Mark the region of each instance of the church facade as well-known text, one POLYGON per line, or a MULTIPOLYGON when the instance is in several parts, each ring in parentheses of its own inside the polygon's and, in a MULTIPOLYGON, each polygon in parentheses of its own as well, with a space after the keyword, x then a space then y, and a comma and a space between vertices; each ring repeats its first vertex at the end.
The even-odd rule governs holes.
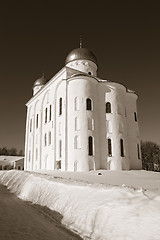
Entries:
POLYGON ((43 169, 50 170, 60 169, 63 171, 87 171, 100 169, 117 170, 122 170, 141 169, 141 160, 140 141, 137 114, 137 95, 123 85, 115 82, 111 82, 107 80, 103 80, 97 77, 97 60, 94 54, 89 50, 85 48, 79 48, 70 52, 66 58, 65 65, 59 72, 48 81, 43 76, 35 81, 33 88, 33 96, 27 103, 26 133, 25 146, 25 160, 24 169, 31 171, 43 169))

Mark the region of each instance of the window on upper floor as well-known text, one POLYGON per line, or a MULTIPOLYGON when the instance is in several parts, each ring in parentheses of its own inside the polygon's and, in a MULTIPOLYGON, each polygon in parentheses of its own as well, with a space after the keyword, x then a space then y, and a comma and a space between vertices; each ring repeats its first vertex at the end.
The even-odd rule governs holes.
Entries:
POLYGON ((112 142, 110 138, 108 140, 108 156, 110 156, 111 158, 112 154, 112 142))
POLYGON ((45 123, 47 123, 47 107, 45 110, 45 123))
POLYGON ((49 110, 50 108, 49 117, 49 121, 51 121, 52 115, 52 105, 50 105, 50 106, 49 110))
POLYGON ((36 128, 38 128, 39 119, 39 115, 37 113, 36 118, 36 128))
POLYGON ((44 137, 44 146, 47 146, 47 134, 45 132, 44 137))
POLYGON ((59 115, 62 115, 62 98, 60 98, 59 101, 59 115))
POLYGON ((93 108, 92 104, 92 100, 89 98, 87 98, 86 101, 86 110, 92 110, 93 108))
POLYGON ((123 139, 120 139, 120 149, 121 157, 124 157, 124 146, 123 139))
POLYGON ((111 104, 112 103, 108 102, 106 104, 106 113, 111 113, 111 104))
POLYGON ((93 156, 93 137, 91 136, 89 136, 88 141, 88 154, 89 156, 93 156))
POLYGON ((30 119, 30 132, 32 132, 32 119, 30 119))
POLYGON ((51 131, 49 131, 48 138, 48 145, 52 144, 51 143, 51 131))

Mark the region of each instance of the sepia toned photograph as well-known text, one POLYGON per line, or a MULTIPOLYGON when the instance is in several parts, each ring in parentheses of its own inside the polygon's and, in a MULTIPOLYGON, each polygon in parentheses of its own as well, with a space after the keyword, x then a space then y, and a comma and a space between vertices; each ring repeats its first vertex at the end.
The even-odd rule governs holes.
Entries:
POLYGON ((0 6, 0 27, 1 31, 0 44, 0 106, 1 110, 0 125, 0 240, 153 240, 160 240, 160 96, 159 92, 160 84, 160 4, 156 2, 126 0, 100 1, 66 1, 62 2, 54 1, 27 1, 1 1, 0 6))

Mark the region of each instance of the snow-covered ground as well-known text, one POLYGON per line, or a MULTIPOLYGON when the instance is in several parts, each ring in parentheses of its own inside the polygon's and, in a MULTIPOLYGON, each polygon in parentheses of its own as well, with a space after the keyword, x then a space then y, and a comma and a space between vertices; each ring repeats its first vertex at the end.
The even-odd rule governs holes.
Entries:
POLYGON ((6 186, 20 198, 38 204, 49 207, 51 209, 57 211, 63 215, 62 223, 72 230, 78 233, 83 239, 104 240, 160 240, 160 173, 140 171, 99 171, 87 173, 65 173, 58 171, 50 171, 38 173, 34 173, 18 171, 0 171, 0 183, 6 186), (101 172, 101 176, 97 174, 101 172))

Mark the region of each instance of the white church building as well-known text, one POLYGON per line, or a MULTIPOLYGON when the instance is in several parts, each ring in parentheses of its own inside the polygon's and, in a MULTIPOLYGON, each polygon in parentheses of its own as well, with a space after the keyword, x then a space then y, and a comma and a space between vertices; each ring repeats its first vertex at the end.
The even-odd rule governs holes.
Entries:
POLYGON ((25 158, 24 169, 31 171, 43 169, 50 170, 60 169, 63 171, 87 171, 100 169, 117 170, 122 170, 141 169, 142 164, 141 159, 140 143, 137 113, 137 96, 134 91, 129 90, 122 84, 101 79, 97 77, 97 60, 94 54, 89 50, 85 48, 79 48, 70 52, 66 58, 64 67, 54 76, 48 82, 44 75, 35 81, 33 88, 33 95, 26 105, 27 107, 26 131, 25 148, 25 158))

